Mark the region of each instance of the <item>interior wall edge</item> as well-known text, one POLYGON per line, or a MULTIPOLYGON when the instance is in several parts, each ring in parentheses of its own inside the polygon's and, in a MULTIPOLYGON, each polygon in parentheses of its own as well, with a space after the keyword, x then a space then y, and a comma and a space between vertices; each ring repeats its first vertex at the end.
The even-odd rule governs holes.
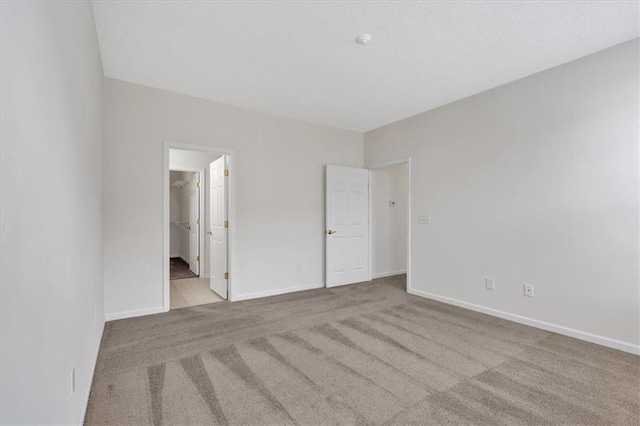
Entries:
POLYGON ((99 336, 96 347, 94 353, 93 360, 93 364, 91 368, 91 372, 89 377, 89 381, 90 385, 87 390, 84 400, 83 409, 78 424, 84 424, 85 419, 92 387, 94 377, 103 336, 106 322, 104 318, 101 322, 101 326, 99 336))

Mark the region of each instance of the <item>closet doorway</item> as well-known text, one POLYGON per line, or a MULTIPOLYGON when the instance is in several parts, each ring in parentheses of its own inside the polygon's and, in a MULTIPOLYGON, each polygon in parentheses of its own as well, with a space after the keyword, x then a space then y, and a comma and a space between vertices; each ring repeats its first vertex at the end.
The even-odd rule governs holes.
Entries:
POLYGON ((195 172, 173 168, 170 171, 170 277, 171 281, 182 279, 196 278, 200 276, 200 256, 204 249, 204 239, 200 224, 200 217, 204 217, 204 186, 200 184, 204 176, 204 170, 195 172))
POLYGON ((165 311, 226 300, 229 296, 230 260, 229 252, 231 227, 230 215, 233 202, 230 170, 233 153, 165 141, 163 180, 165 184, 164 191, 164 278, 163 287, 165 311))

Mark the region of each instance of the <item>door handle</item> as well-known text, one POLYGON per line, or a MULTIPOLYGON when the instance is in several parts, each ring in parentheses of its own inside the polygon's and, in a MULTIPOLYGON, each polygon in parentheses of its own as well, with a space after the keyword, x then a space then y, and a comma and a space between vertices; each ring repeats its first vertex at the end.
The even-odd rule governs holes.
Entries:
POLYGON ((192 229, 191 225, 187 225, 187 230, 191 230, 192 229))
POLYGON ((212 235, 212 231, 211 230, 207 230, 207 234, 210 235, 212 235))
POLYGON ((328 230, 325 232, 329 235, 333 234, 338 232, 339 231, 328 230))

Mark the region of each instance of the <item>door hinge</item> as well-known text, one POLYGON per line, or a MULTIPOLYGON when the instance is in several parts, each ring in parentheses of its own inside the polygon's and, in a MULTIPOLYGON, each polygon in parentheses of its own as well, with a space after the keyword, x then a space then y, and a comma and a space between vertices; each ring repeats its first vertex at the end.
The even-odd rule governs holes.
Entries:
POLYGON ((229 277, 229 273, 227 272, 225 272, 224 277, 224 279, 228 279, 229 277))
POLYGON ((197 256, 196 261, 199 262, 200 260, 200 256, 197 256))
POLYGON ((229 223, 228 221, 224 221, 224 228, 228 228, 229 227, 229 223))
POLYGON ((196 187, 199 188, 200 188, 200 182, 196 182, 196 187))
POLYGON ((227 177, 229 176, 229 171, 230 170, 226 169, 224 171, 224 176, 227 177))

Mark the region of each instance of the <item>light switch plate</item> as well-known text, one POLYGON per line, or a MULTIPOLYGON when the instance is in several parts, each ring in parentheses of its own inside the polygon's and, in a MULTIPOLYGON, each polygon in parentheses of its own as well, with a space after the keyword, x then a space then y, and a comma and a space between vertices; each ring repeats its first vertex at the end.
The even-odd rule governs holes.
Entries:
POLYGON ((426 212, 418 214, 417 219, 418 217, 418 224, 430 224, 430 215, 427 213, 426 212))
POLYGON ((495 282, 494 278, 485 278, 485 280, 486 288, 490 290, 495 290, 495 282))

